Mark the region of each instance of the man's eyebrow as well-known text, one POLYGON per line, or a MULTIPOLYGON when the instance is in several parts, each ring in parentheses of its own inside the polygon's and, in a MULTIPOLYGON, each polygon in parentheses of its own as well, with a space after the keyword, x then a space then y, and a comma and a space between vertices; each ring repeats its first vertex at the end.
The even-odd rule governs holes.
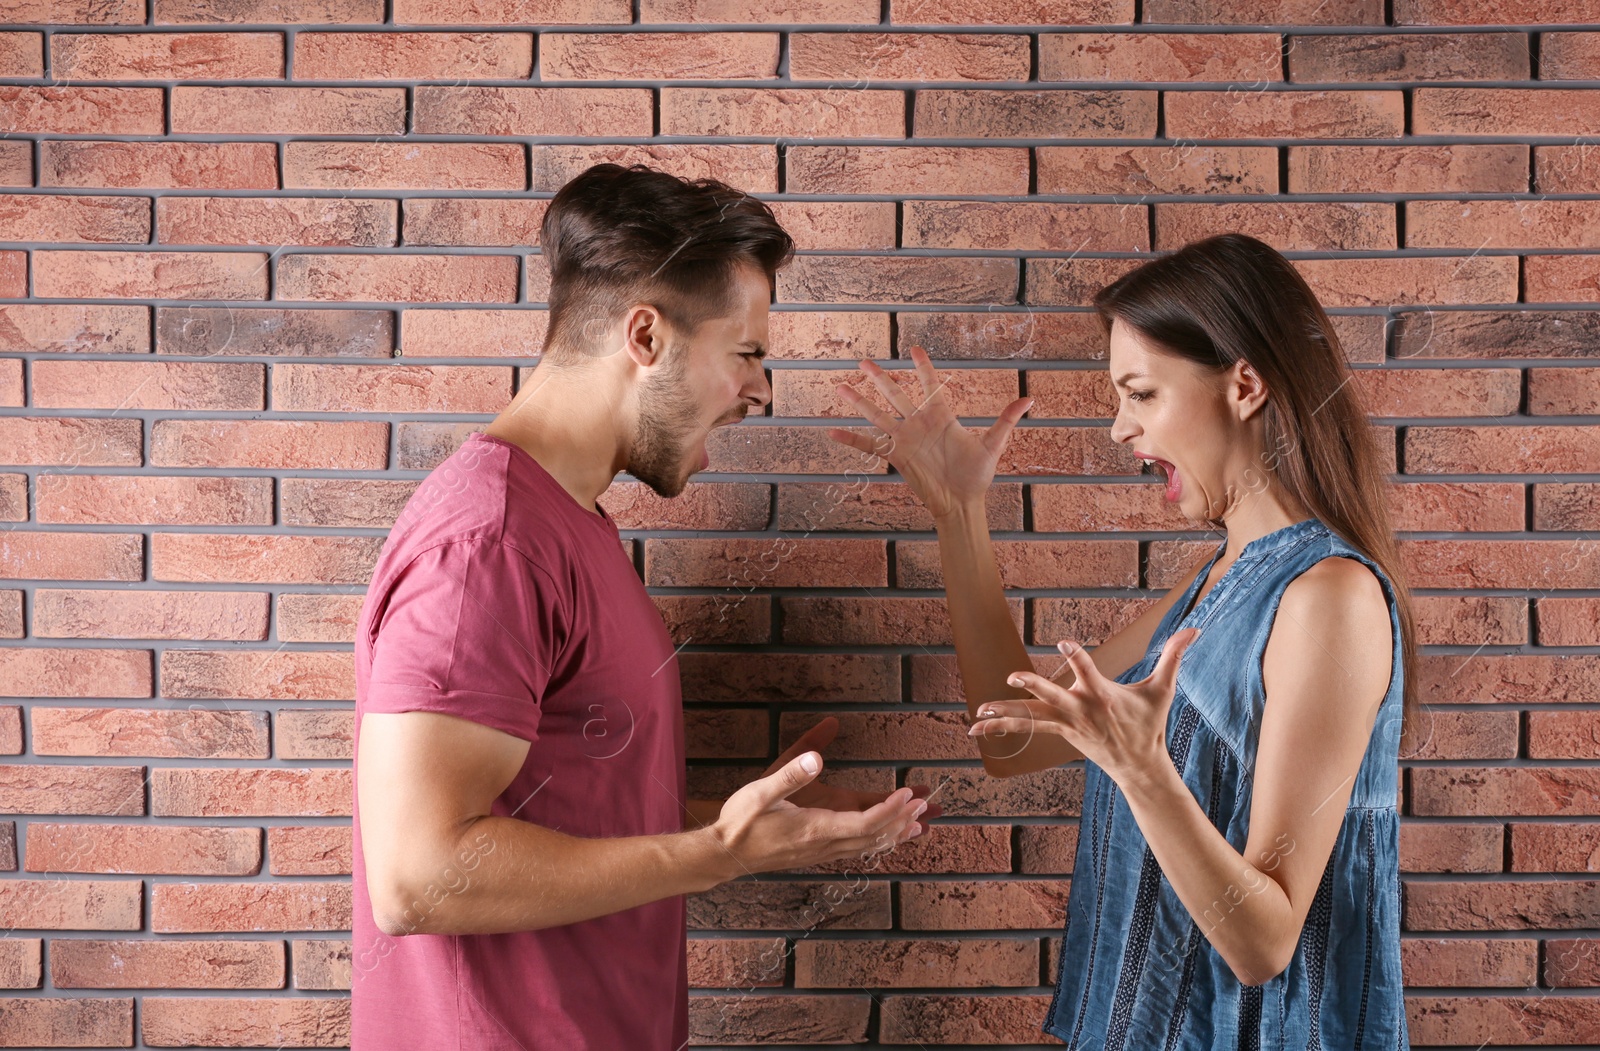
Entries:
POLYGON ((738 346, 747 347, 756 352, 758 356, 765 356, 766 352, 766 348, 760 341, 752 340, 739 342, 738 346))

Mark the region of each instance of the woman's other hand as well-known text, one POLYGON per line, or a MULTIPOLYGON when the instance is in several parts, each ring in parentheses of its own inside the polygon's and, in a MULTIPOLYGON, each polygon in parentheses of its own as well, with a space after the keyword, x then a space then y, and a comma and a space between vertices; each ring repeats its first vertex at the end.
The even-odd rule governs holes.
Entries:
POLYGON ((989 486, 1012 430, 1033 401, 1024 397, 1010 403, 983 435, 970 432, 961 424, 942 391, 943 385, 923 348, 917 345, 910 349, 921 392, 914 400, 874 362, 863 360, 860 365, 894 411, 886 412, 847 384, 837 383, 836 390, 887 437, 873 438, 837 427, 829 430, 830 437, 863 452, 886 457, 936 519, 961 506, 981 499, 989 486))

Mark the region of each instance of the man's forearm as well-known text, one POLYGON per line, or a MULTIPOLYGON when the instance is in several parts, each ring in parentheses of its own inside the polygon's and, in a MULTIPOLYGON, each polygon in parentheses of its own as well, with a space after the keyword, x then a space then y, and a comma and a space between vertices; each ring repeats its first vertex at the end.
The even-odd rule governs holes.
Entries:
POLYGON ((404 890, 385 897, 377 923, 388 934, 486 934, 538 929, 573 923, 624 910, 675 895, 702 892, 741 874, 737 863, 707 828, 662 835, 593 839, 574 837, 515 818, 484 816, 467 827, 451 852, 426 868, 416 869, 404 890))
MULTIPOLYGON (((1029 697, 1028 691, 1006 684, 1009 674, 1034 667, 1005 599, 982 501, 957 508, 936 520, 949 614, 959 669, 969 713, 975 713, 981 702, 1029 697)), ((1022 742, 1012 735, 978 739, 987 771, 1001 776, 1041 769, 1079 758, 1079 753, 1056 734, 1042 734, 1022 742)))

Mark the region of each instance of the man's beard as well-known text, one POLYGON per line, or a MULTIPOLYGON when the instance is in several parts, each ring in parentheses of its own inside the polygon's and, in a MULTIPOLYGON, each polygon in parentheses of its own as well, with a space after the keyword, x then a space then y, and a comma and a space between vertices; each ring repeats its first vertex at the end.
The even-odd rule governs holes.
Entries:
POLYGON ((686 447, 708 430, 698 421, 694 397, 686 380, 688 347, 682 344, 670 347, 659 374, 640 388, 638 420, 626 471, 662 497, 675 497, 683 491, 688 480, 682 466, 686 447))

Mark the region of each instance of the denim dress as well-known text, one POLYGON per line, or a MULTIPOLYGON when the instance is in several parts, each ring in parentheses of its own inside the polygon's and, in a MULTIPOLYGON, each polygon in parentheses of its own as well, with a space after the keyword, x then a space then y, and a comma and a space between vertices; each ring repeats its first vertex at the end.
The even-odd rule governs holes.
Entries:
MULTIPOLYGON (((1256 751, 1265 698, 1261 661, 1281 596, 1291 580, 1323 558, 1340 555, 1363 562, 1378 576, 1391 613, 1392 673, 1333 848, 1291 962, 1284 971, 1259 985, 1243 984, 1208 941, 1162 871, 1116 782, 1087 759, 1082 816, 1056 989, 1043 1029, 1077 1049, 1263 1049, 1388 1049, 1409 1047, 1400 964, 1397 780, 1403 677, 1401 633, 1392 585, 1376 564, 1313 516, 1250 541, 1195 608, 1188 609, 1224 547, 1220 548, 1158 625, 1144 659, 1116 678, 1125 684, 1148 676, 1168 636, 1185 626, 1203 629, 1183 654, 1165 734, 1173 764, 1215 827, 1241 855, 1247 842, 1256 751)), ((1203 918, 1207 929, 1220 923, 1250 889, 1221 897, 1203 918)), ((1286 855, 1294 844, 1277 844, 1286 855)))

